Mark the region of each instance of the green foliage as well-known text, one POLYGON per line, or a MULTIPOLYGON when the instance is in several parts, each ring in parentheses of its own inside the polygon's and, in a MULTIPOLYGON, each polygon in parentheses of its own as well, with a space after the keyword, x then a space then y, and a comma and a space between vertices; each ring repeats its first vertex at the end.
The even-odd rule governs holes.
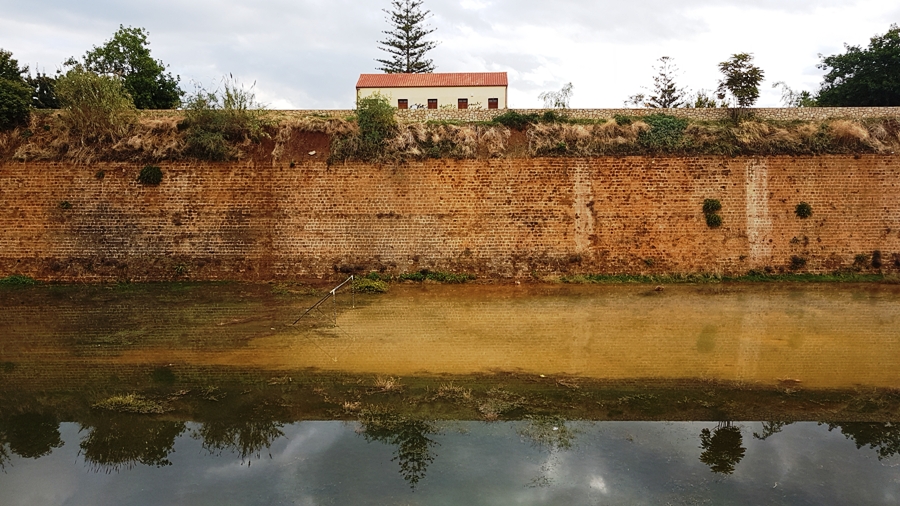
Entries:
POLYGON ((720 63, 719 68, 723 75, 717 90, 718 98, 722 101, 729 93, 737 107, 744 108, 752 106, 759 97, 759 86, 764 78, 764 72, 758 67, 752 64, 753 56, 749 53, 732 54, 730 59, 720 63))
POLYGON ((845 45, 846 53, 824 57, 818 67, 826 72, 817 98, 820 106, 900 106, 900 28, 894 23, 885 35, 877 35, 871 38, 868 48, 863 49, 858 46, 845 45))
POLYGON ((141 184, 146 185, 155 186, 161 183, 163 175, 160 167, 153 165, 148 165, 143 167, 137 179, 141 184))
POLYGON ((512 128, 519 130, 523 130, 530 124, 537 123, 539 120, 539 115, 534 113, 522 114, 512 110, 510 110, 493 118, 491 122, 497 124, 512 128))
POLYGON ((781 88, 782 96, 782 104, 786 107, 793 107, 797 108, 802 107, 814 107, 818 106, 818 97, 810 92, 805 90, 799 92, 792 89, 785 83, 780 81, 773 84, 772 88, 781 88))
POLYGON ((59 207, 64 210, 67 210, 72 208, 72 204, 68 201, 63 201, 59 203, 59 207))
POLYGON ((615 114, 613 117, 616 123, 621 126, 626 126, 631 125, 634 121, 635 117, 619 114, 615 114))
POLYGON ((122 79, 125 87, 138 109, 169 109, 178 107, 184 93, 179 87, 179 77, 165 72, 166 66, 160 61, 152 58, 148 46, 148 32, 142 28, 120 26, 111 39, 87 52, 84 58, 84 68, 102 75, 116 76, 122 79))
POLYGON ((386 141, 395 135, 398 129, 397 123, 394 115, 395 111, 386 97, 376 93, 358 100, 356 117, 359 128, 358 135, 335 137, 332 143, 332 158, 339 159, 379 160, 384 157, 386 150, 386 141))
POLYGON ((460 274, 426 270, 422 270, 412 273, 406 273, 402 274, 398 277, 399 281, 416 281, 421 282, 427 280, 443 283, 454 284, 460 284, 475 279, 475 276, 466 273, 460 274))
POLYGON ((388 290, 388 286, 386 282, 376 279, 372 279, 368 277, 361 278, 355 278, 353 282, 353 289, 360 293, 386 293, 388 290))
POLYGON ((0 286, 6 286, 10 287, 17 286, 32 286, 38 284, 38 282, 32 278, 22 275, 11 275, 4 278, 0 279, 0 286))
POLYGON ((377 70, 387 73, 434 73, 435 67, 432 60, 425 57, 428 52, 437 46, 437 42, 424 39, 436 30, 426 24, 430 11, 421 9, 422 0, 392 0, 392 11, 384 10, 388 15, 388 21, 392 28, 383 32, 389 38, 378 42, 382 47, 378 47, 390 55, 387 60, 375 59, 383 65, 377 70))
POLYGON ((32 91, 32 106, 36 109, 59 109, 61 105, 55 91, 57 78, 48 75, 44 73, 37 72, 34 76, 29 76, 26 80, 32 91))
POLYGON ((685 130, 688 124, 688 120, 662 114, 652 114, 641 119, 650 126, 649 130, 640 133, 638 140, 640 144, 648 148, 664 151, 674 151, 682 147, 684 141, 683 136, 685 130))
POLYGON ((186 100, 185 118, 178 127, 185 130, 186 154, 201 159, 215 161, 223 161, 237 158, 240 152, 234 145, 246 142, 257 142, 268 136, 265 130, 269 123, 262 105, 257 102, 251 88, 246 90, 230 76, 222 80, 222 90, 209 91, 200 88, 186 100))
POLYGON ((128 132, 135 120, 134 105, 120 78, 111 76, 101 75, 85 69, 77 64, 56 81, 56 93, 64 110, 60 120, 73 132, 81 137, 83 143, 94 141, 117 140, 128 132))
POLYGON ((721 210, 722 206, 720 201, 716 199, 705 199, 703 203, 702 209, 705 214, 710 214, 715 213, 721 210))
POLYGON ((707 214, 705 217, 707 225, 711 228, 717 228, 722 225, 723 221, 720 215, 716 214, 707 214))
POLYGON ((29 116, 31 101, 31 90, 23 76, 28 71, 27 67, 19 68, 17 60, 12 58, 13 54, 0 48, 0 130, 7 129, 26 122, 29 116))
POLYGON ((800 202, 795 209, 795 213, 799 218, 803 219, 811 217, 813 213, 812 206, 805 202, 800 202))
POLYGON ((545 108, 553 108, 564 109, 569 108, 569 102, 573 92, 573 85, 570 81, 562 87, 559 91, 549 91, 543 92, 538 95, 539 100, 543 101, 545 108))
POLYGON ((359 415, 359 421, 364 438, 369 442, 376 441, 396 447, 392 461, 397 461, 400 468, 400 472, 411 488, 415 488, 418 482, 425 476, 428 467, 433 461, 435 457, 432 448, 438 444, 431 436, 441 433, 440 428, 432 421, 415 419, 377 407, 362 410, 359 415))

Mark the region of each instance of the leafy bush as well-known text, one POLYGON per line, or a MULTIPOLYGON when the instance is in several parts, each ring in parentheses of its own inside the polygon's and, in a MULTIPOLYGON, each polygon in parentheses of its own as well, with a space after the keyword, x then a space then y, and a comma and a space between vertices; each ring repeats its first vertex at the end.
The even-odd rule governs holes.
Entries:
POLYGON ((702 207, 704 214, 710 214, 715 213, 721 210, 722 206, 719 200, 715 199, 705 199, 702 207))
POLYGON ((641 132, 638 138, 640 144, 648 148, 666 151, 673 151, 682 147, 684 143, 684 132, 688 124, 688 120, 662 114, 652 114, 641 119, 650 126, 649 130, 641 132))
POLYGON ((223 161, 237 158, 241 152, 234 145, 248 141, 257 142, 266 137, 265 127, 269 125, 263 106, 256 101, 254 92, 244 88, 231 78, 225 78, 223 82, 222 91, 216 90, 211 92, 201 88, 186 100, 185 118, 178 127, 185 130, 186 154, 201 159, 215 161, 223 161))
POLYGON ((803 219, 811 217, 813 213, 811 205, 805 202, 800 202, 795 209, 795 213, 799 218, 803 219))
POLYGON ((19 68, 17 60, 13 59, 10 52, 0 49, 0 129, 7 129, 26 122, 30 114, 31 96, 31 90, 23 76, 27 68, 19 68))
POLYGON ((155 186, 160 184, 162 180, 162 172, 160 167, 152 165, 148 165, 143 167, 137 179, 141 184, 155 186))
POLYGON ((511 110, 493 118, 492 123, 501 125, 519 130, 524 130, 529 124, 539 122, 539 116, 534 113, 522 114, 511 110))
POLYGON ((113 141, 125 136, 136 119, 133 101, 118 77, 99 75, 77 65, 57 80, 55 87, 56 93, 63 108, 62 121, 72 132, 81 137, 83 143, 87 141, 113 141))
POLYGON ((634 118, 630 116, 619 114, 613 115, 613 117, 617 124, 621 126, 627 126, 633 124, 634 118))
POLYGON ((711 228, 717 228, 721 226, 723 221, 720 215, 712 213, 714 214, 706 214, 706 221, 707 225, 711 228))

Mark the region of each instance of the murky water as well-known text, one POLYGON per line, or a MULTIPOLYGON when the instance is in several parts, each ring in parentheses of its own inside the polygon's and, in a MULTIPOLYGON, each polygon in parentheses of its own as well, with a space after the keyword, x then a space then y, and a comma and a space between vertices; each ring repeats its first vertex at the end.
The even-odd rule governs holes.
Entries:
POLYGON ((552 286, 524 287, 397 285, 388 294, 376 296, 339 294, 336 305, 329 301, 293 327, 292 323, 319 295, 274 295, 270 286, 234 285, 197 285, 168 289, 162 287, 91 289, 89 294, 63 289, 1 293, 0 328, 6 329, 0 344, 0 361, 50 361, 116 364, 234 365, 279 370, 310 369, 384 375, 465 374, 506 371, 610 379, 655 378, 706 378, 774 384, 786 380, 809 387, 900 386, 900 285, 736 285, 674 285, 659 293, 647 286, 552 286))
POLYGON ((900 285, 670 285, 660 292, 647 285, 589 286, 489 286, 395 285, 387 295, 340 294, 291 325, 323 292, 296 286, 191 284, 183 285, 57 286, 0 290, 0 504, 218 504, 898 504, 900 490, 900 285), (732 422, 747 418, 798 421, 732 422), (702 422, 646 422, 640 420, 707 420, 702 422))

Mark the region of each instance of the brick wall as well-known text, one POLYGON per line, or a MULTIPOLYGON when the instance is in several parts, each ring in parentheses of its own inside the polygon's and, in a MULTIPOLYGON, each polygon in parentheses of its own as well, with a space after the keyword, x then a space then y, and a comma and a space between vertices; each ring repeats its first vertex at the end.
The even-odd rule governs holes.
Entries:
POLYGON ((807 259, 806 270, 824 272, 852 265, 855 256, 881 250, 886 269, 895 269, 893 255, 900 252, 900 156, 845 156, 745 158, 703 157, 633 157, 454 160, 445 159, 380 166, 358 163, 332 165, 312 160, 290 167, 288 163, 163 163, 164 180, 157 188, 137 184, 138 164, 106 163, 87 166, 56 163, 0 163, 0 277, 18 272, 42 279, 90 281, 174 279, 178 278, 259 280, 332 275, 337 271, 383 269, 395 273, 425 268, 501 276, 562 273, 742 273, 752 269, 785 268, 793 255, 807 259), (706 197, 722 201, 722 228, 709 229, 700 208, 706 197), (802 221, 793 211, 801 200, 812 205, 814 216, 802 221))

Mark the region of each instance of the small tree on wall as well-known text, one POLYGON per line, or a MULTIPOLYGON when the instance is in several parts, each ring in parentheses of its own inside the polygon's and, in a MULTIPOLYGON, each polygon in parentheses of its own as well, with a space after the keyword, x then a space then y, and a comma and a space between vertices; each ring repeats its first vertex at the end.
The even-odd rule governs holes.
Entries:
POLYGON ((430 15, 430 11, 421 9, 422 0, 392 0, 392 10, 384 10, 388 15, 388 22, 392 25, 392 29, 382 32, 389 37, 379 42, 381 50, 385 51, 390 54, 390 59, 376 59, 382 66, 377 69, 387 73, 430 73, 434 71, 435 67, 432 60, 426 58, 427 52, 437 46, 437 42, 424 39, 436 30, 427 25, 426 21, 430 15))
POLYGON ((718 99, 723 100, 730 96, 732 102, 738 109, 736 118, 739 118, 743 109, 751 106, 759 99, 759 86, 764 78, 764 72, 758 67, 753 64, 753 56, 749 53, 739 53, 733 55, 727 60, 719 64, 719 68, 723 75, 717 90, 718 99))
POLYGON ((625 101, 626 105, 634 105, 638 107, 657 108, 672 108, 685 107, 687 103, 687 93, 686 89, 677 85, 676 80, 679 70, 671 57, 663 56, 657 60, 658 64, 653 67, 657 73, 653 78, 653 85, 648 94, 639 93, 630 97, 625 101))

